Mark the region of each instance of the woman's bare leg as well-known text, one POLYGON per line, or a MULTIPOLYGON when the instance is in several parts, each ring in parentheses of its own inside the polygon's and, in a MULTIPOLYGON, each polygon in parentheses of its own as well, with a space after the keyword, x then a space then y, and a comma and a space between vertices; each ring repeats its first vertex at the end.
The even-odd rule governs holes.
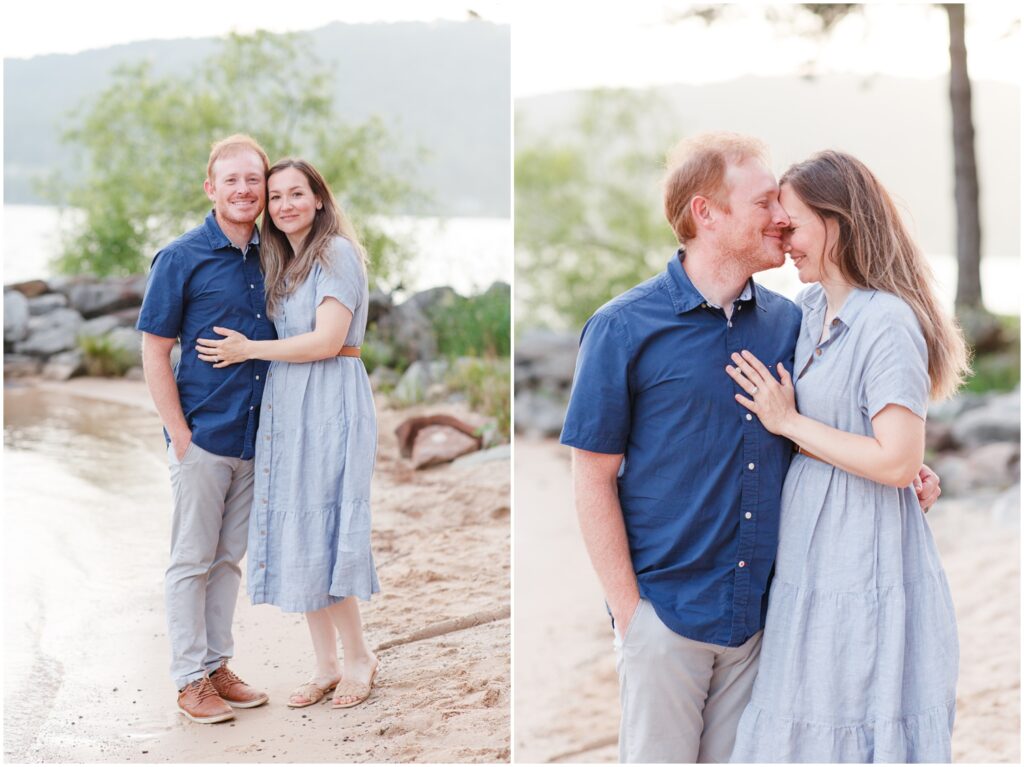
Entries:
MULTIPOLYGON (((344 655, 342 675, 343 679, 367 684, 377 663, 377 658, 365 642, 357 597, 351 596, 326 608, 341 640, 344 655)), ((351 702, 354 698, 346 696, 334 698, 340 703, 351 702)))
MULTIPOLYGON (((310 681, 322 688, 330 687, 338 682, 341 677, 341 672, 337 655, 337 637, 335 625, 331 616, 328 612, 329 608, 324 608, 318 611, 305 613, 314 649, 316 665, 313 675, 310 681)), ((294 703, 303 703, 309 699, 301 695, 294 695, 289 699, 294 703)))

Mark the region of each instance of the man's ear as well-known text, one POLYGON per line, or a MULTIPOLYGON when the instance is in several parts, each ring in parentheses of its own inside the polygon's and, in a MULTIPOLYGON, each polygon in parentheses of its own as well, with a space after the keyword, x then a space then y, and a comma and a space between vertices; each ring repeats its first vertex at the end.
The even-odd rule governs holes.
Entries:
POLYGON ((709 199, 699 195, 695 195, 690 202, 690 212, 695 225, 699 228, 713 228, 716 220, 715 212, 709 199))
POLYGON ((208 198, 211 202, 215 200, 214 193, 214 186, 208 177, 204 182, 203 187, 206 194, 208 198))

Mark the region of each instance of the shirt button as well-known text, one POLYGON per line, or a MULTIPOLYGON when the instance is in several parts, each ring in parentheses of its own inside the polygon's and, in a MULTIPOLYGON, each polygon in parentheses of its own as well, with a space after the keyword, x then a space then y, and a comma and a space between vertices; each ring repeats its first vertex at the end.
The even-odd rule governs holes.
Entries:
POLYGON ((271 440, 271 437, 269 435, 265 437, 266 442, 271 440))
POLYGON ((249 409, 251 411, 253 411, 254 410, 254 406, 250 406, 249 409))
POLYGON ((727 324, 727 325, 729 328, 733 327, 733 325, 732 321, 728 321, 727 324))
POLYGON ((267 498, 262 498, 262 502, 263 504, 267 504, 267 498))
POLYGON ((255 378, 257 381, 260 380, 260 376, 258 375, 256 375, 255 378))
POLYGON ((747 421, 751 421, 752 419, 752 415, 748 413, 745 417, 747 421))
POLYGON ((747 467, 749 471, 750 470, 754 470, 755 468, 755 464, 753 463, 748 463, 747 467))
POLYGON ((261 530, 260 533, 262 535, 266 535, 266 530, 261 530))
POLYGON ((269 468, 264 468, 263 471, 265 474, 269 474, 269 468))
POLYGON ((254 284, 251 283, 250 286, 251 290, 252 289, 254 288, 254 284))
POLYGON ((266 408, 267 410, 271 410, 272 408, 272 407, 269 403, 266 408))
POLYGON ((746 512, 744 516, 748 520, 752 518, 752 513, 750 512, 746 512))
POLYGON ((706 309, 708 307, 707 303, 703 303, 702 302, 701 307, 706 309))
MULTIPOLYGON (((264 569, 265 567, 265 563, 262 562, 258 564, 260 569, 264 569)), ((741 565, 742 567, 742 562, 741 565)))
POLYGON ((839 321, 838 318, 834 318, 832 322, 832 326, 834 326, 838 325, 839 321))
MULTIPOLYGON (((741 560, 738 564, 738 565, 740 568, 744 568, 746 566, 746 562, 741 560)), ((263 566, 261 563, 261 567, 263 566)))
POLYGON ((257 313, 256 316, 256 318, 261 318, 261 314, 259 313, 257 313))

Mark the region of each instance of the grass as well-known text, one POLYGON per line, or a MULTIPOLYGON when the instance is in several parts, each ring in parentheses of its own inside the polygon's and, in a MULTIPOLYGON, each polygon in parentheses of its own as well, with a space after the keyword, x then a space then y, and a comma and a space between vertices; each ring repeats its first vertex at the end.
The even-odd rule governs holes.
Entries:
POLYGON ((510 356, 511 344, 510 299, 508 290, 495 289, 469 298, 459 297, 449 305, 439 306, 433 309, 430 315, 438 345, 439 354, 452 360, 459 357, 476 357, 497 358, 510 356))
POLYGON ((87 374, 91 376, 112 377, 121 377, 132 367, 137 364, 137 356, 130 351, 116 344, 108 336, 86 337, 79 338, 79 347, 84 353, 84 364, 87 374))
POLYGON ((1002 350, 983 354, 975 358, 972 365, 974 372, 963 387, 965 391, 980 393, 991 391, 1011 391, 1020 383, 1021 348, 1020 343, 1020 316, 999 316, 1007 343, 1002 350))
POLYGON ((462 392, 466 396, 468 406, 474 411, 492 419, 504 442, 510 439, 511 384, 509 369, 509 357, 484 359, 463 359, 453 366, 448 375, 446 383, 450 390, 462 392))

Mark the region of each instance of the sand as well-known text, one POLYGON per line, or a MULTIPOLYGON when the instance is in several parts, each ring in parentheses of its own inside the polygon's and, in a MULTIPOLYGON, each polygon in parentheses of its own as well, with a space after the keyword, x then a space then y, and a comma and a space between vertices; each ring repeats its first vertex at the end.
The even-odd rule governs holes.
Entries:
MULTIPOLYGON (((617 758, 618 699, 611 630, 597 579, 592 571, 578 531, 572 500, 568 449, 553 442, 517 438, 515 450, 515 654, 514 757, 516 762, 614 762, 617 758)), ((1019 518, 1001 519, 994 517, 983 500, 941 500, 928 516, 950 583, 958 618, 961 652, 957 718, 953 736, 953 761, 1020 763, 1020 574, 1019 518)))
POLYGON ((212 725, 191 724, 176 712, 164 618, 162 584, 168 543, 171 500, 157 417, 140 382, 77 379, 67 383, 5 389, 5 477, 18 479, 5 482, 5 640, 4 741, 7 762, 492 762, 510 759, 509 460, 413 471, 399 455, 393 430, 405 416, 441 410, 460 416, 458 407, 380 410, 380 446, 373 488, 373 545, 383 592, 361 605, 368 639, 379 651, 381 668, 375 692, 363 706, 333 712, 327 702, 301 710, 284 706, 290 690, 309 677, 312 656, 304 619, 269 606, 251 606, 242 588, 235 617, 235 672, 270 693, 269 705, 239 712, 234 722, 212 725), (88 476, 75 472, 89 459, 58 428, 63 420, 103 437, 118 461, 88 476), (53 429, 50 452, 19 451, 19 443, 39 437, 32 429, 53 429), (133 471, 124 473, 117 464, 126 454, 133 471), (61 475, 59 488, 46 479, 61 475))

